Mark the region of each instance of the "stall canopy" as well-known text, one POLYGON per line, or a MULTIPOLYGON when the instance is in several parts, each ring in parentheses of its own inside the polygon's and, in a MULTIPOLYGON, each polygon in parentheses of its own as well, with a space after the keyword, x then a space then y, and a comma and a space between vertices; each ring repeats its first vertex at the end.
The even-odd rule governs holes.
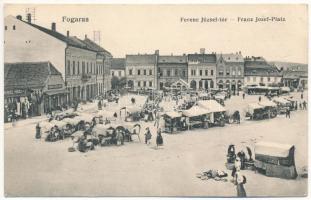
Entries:
POLYGON ((262 106, 275 107, 277 106, 274 102, 270 101, 264 101, 257 103, 262 106))
POLYGON ((183 110, 182 113, 184 115, 188 117, 191 117, 203 115, 210 113, 209 110, 203 108, 199 106, 196 105, 187 110, 183 110))
POLYGON ((281 87, 281 91, 284 92, 290 92, 290 88, 288 87, 281 87))
POLYGON ((171 118, 177 118, 182 116, 182 113, 173 111, 169 111, 171 112, 167 112, 162 115, 166 116, 165 115, 171 118))
POLYGON ((288 157, 292 148, 294 148, 294 145, 284 144, 275 143, 269 142, 258 142, 255 146, 255 154, 265 155, 277 157, 284 158, 288 157))
POLYGON ((280 97, 275 97, 277 98, 273 98, 273 101, 277 103, 284 104, 286 104, 291 103, 289 101, 285 99, 280 97))
POLYGON ((141 112, 142 108, 141 108, 137 106, 127 106, 125 107, 124 107, 120 110, 125 109, 126 109, 126 111, 130 113, 141 112))
POLYGON ((198 105, 203 109, 208 110, 209 113, 218 112, 222 112, 226 111, 226 109, 216 101, 214 100, 207 100, 203 101, 198 101, 198 105))

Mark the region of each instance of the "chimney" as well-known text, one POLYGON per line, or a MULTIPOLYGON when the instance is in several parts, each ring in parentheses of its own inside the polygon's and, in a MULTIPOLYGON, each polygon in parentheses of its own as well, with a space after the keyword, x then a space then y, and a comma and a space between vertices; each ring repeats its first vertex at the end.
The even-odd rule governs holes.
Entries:
POLYGON ((200 48, 200 54, 205 54, 205 48, 200 48))
POLYGON ((85 34, 85 39, 87 39, 87 34, 85 34))
POLYGON ((69 37, 69 34, 70 36, 68 29, 67 31, 67 37, 69 37))
POLYGON ((16 17, 18 20, 22 20, 22 16, 21 15, 17 15, 16 17))
POLYGON ((155 50, 155 54, 158 55, 159 55, 159 50, 155 50))
POLYGON ((29 12, 27 15, 27 22, 30 23, 31 23, 31 14, 29 12))
POLYGON ((56 31, 56 23, 54 21, 51 25, 51 29, 52 31, 56 31))

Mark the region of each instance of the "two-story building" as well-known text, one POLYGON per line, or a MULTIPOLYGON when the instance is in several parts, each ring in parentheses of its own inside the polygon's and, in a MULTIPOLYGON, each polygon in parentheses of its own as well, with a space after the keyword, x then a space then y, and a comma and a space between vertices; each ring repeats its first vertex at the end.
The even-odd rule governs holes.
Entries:
POLYGON ((178 56, 171 55, 169 56, 159 56, 157 64, 158 75, 157 73, 158 80, 157 89, 163 90, 165 86, 166 88, 170 87, 172 83, 182 80, 187 83, 188 81, 188 64, 187 57, 186 55, 178 56))
POLYGON ((97 87, 97 79, 96 68, 98 65, 98 51, 90 46, 79 38, 70 36, 68 30, 66 36, 56 31, 56 23, 51 23, 51 30, 32 23, 30 14, 25 22, 20 15, 16 17, 10 16, 5 17, 4 24, 4 60, 11 63, 18 62, 35 62, 48 61, 53 64, 62 75, 65 81, 65 84, 69 91, 69 95, 67 96, 67 100, 69 103, 76 99, 82 99, 84 100, 93 98, 98 94, 97 87))
POLYGON ((191 88, 195 90, 200 89, 206 89, 204 90, 215 88, 216 86, 216 54, 205 54, 205 50, 201 48, 200 53, 201 54, 194 53, 196 54, 188 54, 188 84, 189 82, 191 88))
POLYGON ((274 85, 278 85, 282 80, 282 75, 281 73, 276 66, 271 65, 262 57, 257 57, 251 56, 253 57, 246 57, 245 60, 244 84, 247 85, 267 85, 265 86, 274 85))
POLYGON ((148 89, 155 89, 156 87, 157 81, 156 77, 157 71, 156 66, 158 54, 156 53, 154 54, 144 54, 130 55, 126 55, 126 59, 125 62, 126 68, 125 72, 127 79, 127 85, 128 87, 133 89, 134 90, 138 90, 143 88, 148 89))
POLYGON ((111 89, 111 79, 110 70, 112 63, 112 58, 113 60, 111 53, 106 50, 102 47, 97 44, 96 43, 85 36, 85 39, 82 41, 87 44, 90 49, 92 49, 97 52, 96 57, 96 88, 97 94, 102 94, 106 91, 111 89))
POLYGON ((110 71, 111 76, 115 76, 119 78, 124 77, 125 77, 125 58, 113 58, 112 61, 112 63, 110 71))
POLYGON ((226 88, 230 90, 234 93, 239 90, 240 90, 243 85, 244 79, 244 59, 240 51, 236 53, 226 54, 217 54, 216 74, 217 88, 221 89, 226 88))

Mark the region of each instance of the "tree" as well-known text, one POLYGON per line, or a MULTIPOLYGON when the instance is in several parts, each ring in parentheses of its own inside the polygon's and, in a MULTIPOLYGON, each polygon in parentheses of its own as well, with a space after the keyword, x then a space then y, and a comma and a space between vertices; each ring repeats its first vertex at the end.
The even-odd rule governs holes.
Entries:
POLYGON ((118 82, 118 87, 120 88, 124 88, 126 86, 127 82, 126 77, 121 77, 118 82))
POLYGON ((117 89, 118 87, 119 82, 119 78, 115 76, 114 75, 111 79, 111 88, 113 89, 117 89))

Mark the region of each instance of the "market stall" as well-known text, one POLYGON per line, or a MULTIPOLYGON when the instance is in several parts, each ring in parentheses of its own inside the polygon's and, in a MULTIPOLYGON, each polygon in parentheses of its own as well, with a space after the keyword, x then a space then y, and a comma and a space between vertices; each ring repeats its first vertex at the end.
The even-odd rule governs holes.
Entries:
POLYGON ((181 111, 184 117, 185 115, 186 124, 188 128, 189 129, 201 127, 206 127, 206 125, 210 119, 210 111, 197 105, 195 105, 190 108, 190 109, 181 111))
POLYGON ((183 125, 181 121, 182 115, 182 113, 173 111, 169 111, 171 112, 167 112, 162 115, 165 123, 164 124, 164 130, 162 131, 169 133, 175 133, 182 130, 182 127, 183 125))
POLYGON ((225 115, 226 109, 216 101, 214 100, 208 100, 206 101, 198 101, 198 106, 199 106, 203 109, 208 110, 208 113, 210 113, 209 117, 210 117, 209 123, 214 126, 216 125, 223 126, 225 125, 225 121, 224 117, 225 115))

